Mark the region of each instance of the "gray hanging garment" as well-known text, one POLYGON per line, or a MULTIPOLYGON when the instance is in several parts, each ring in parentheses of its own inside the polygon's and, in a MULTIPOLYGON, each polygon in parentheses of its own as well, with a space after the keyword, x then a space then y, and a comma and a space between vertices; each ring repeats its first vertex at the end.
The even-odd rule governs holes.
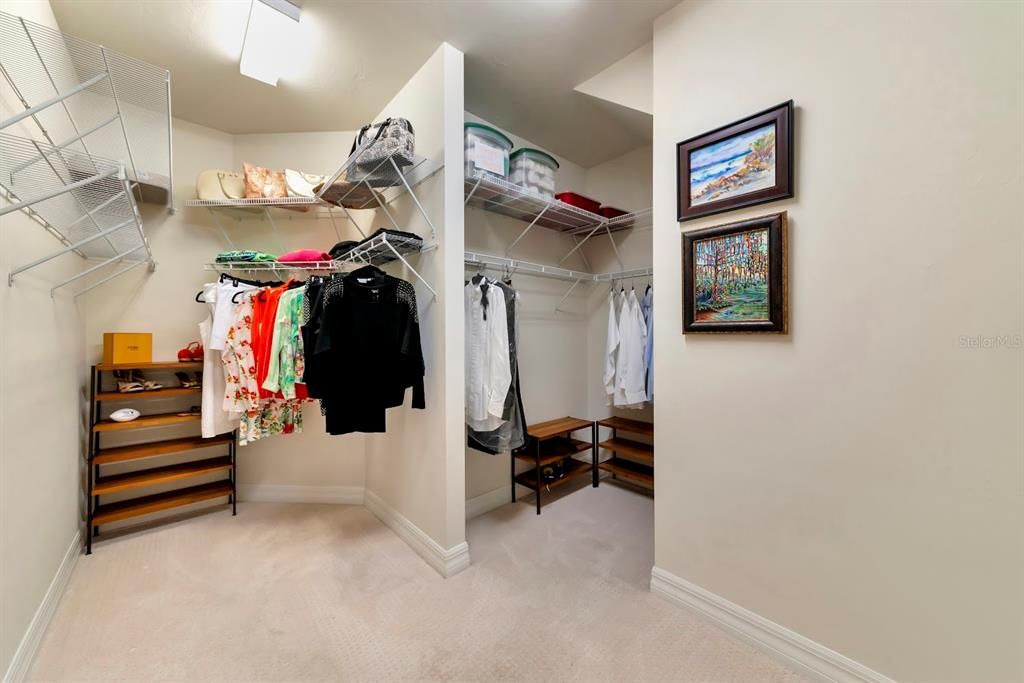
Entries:
POLYGON ((526 428, 525 415, 522 403, 517 357, 517 323, 516 318, 517 296, 515 290, 506 283, 487 280, 493 289, 499 289, 504 297, 508 330, 509 355, 512 377, 503 410, 503 422, 497 429, 489 431, 478 431, 467 425, 467 442, 469 447, 488 454, 508 453, 522 448, 526 443, 526 428))

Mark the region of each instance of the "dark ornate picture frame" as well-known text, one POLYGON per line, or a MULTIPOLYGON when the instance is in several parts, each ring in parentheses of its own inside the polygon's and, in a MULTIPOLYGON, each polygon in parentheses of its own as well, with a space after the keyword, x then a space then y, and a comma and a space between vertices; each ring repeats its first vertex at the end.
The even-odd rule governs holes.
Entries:
MULTIPOLYGON (((677 220, 681 222, 738 208, 756 205, 793 196, 793 100, 781 104, 677 144, 677 220), (760 150, 751 150, 745 159, 742 149, 733 150, 739 153, 728 162, 723 160, 714 170, 722 169, 724 175, 716 180, 722 199, 710 199, 694 205, 691 187, 691 161, 695 155, 714 146, 727 147, 730 141, 740 142, 745 136, 766 128, 774 125, 773 153, 770 159, 765 155, 759 155, 760 150), (774 165, 774 185, 763 187, 768 174, 765 170, 774 165), (745 185, 758 185, 758 189, 743 191, 745 185)), ((723 157, 730 152, 723 152, 723 157)))
POLYGON ((682 292, 683 334, 698 333, 771 333, 784 334, 788 332, 788 279, 787 212, 782 212, 765 216, 682 233, 682 253, 683 275, 682 292), (697 244, 707 242, 702 248, 705 260, 699 264, 696 252, 697 244), (708 274, 712 263, 715 273, 713 286, 708 286, 708 274), (766 314, 753 319, 750 310, 764 310, 766 314), (747 247, 752 244, 759 247, 754 255, 747 247), (708 254, 720 255, 710 260, 708 254), (723 276, 719 279, 719 262, 723 276), (751 239, 742 238, 749 232, 751 239), (702 268, 703 279, 697 271, 702 268))

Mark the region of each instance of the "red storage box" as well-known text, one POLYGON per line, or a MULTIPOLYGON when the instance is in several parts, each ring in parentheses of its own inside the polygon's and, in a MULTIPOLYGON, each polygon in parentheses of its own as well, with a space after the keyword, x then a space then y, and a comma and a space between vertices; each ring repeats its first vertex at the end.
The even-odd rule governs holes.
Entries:
POLYGON ((620 209, 609 206, 601 206, 598 213, 606 218, 612 219, 627 214, 628 212, 620 209))
POLYGON ((565 193, 556 194, 555 198, 562 202, 576 207, 592 213, 598 213, 601 206, 599 202, 579 194, 571 192, 563 192, 565 193))

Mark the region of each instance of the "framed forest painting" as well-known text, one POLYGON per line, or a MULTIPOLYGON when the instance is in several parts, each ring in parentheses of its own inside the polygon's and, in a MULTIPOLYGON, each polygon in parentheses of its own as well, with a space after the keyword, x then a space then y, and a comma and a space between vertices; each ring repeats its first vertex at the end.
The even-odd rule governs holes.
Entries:
POLYGON ((793 196, 793 101, 782 104, 677 144, 677 220, 682 221, 793 196))
POLYGON ((788 332, 787 214, 783 212, 739 222, 683 233, 683 333, 716 333, 731 332, 784 333, 788 332))

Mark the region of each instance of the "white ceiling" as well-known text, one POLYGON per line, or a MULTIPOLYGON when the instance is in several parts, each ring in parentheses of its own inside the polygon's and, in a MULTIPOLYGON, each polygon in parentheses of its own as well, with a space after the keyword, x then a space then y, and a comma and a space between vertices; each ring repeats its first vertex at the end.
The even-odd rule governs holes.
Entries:
POLYGON ((465 52, 466 109, 587 168, 651 142, 651 120, 646 115, 574 92, 573 88, 651 40, 653 19, 679 0, 462 0, 350 1, 308 0, 302 1, 301 47, 285 57, 287 71, 276 88, 239 75, 238 64, 250 0, 186 0, 170 1, 50 0, 61 29, 171 70, 175 116, 231 133, 352 130, 370 121, 443 40, 465 52))

